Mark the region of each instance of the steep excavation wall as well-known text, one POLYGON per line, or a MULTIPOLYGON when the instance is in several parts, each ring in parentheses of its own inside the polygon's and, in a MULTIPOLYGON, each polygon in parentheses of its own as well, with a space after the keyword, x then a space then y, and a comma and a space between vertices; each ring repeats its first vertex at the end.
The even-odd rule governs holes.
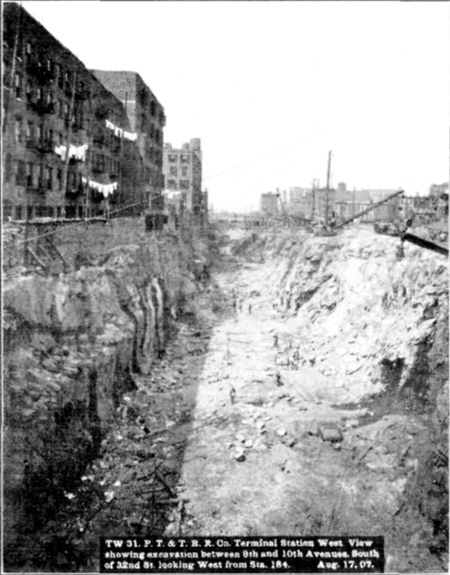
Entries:
POLYGON ((446 257, 405 243, 405 257, 399 260, 396 255, 399 239, 378 235, 367 229, 357 228, 344 231, 335 236, 323 237, 297 233, 284 237, 256 236, 239 244, 234 253, 242 252, 252 259, 266 258, 273 263, 273 294, 280 313, 294 319, 296 328, 283 336, 294 341, 304 361, 317 367, 335 382, 331 400, 338 405, 352 404, 367 405, 376 419, 390 413, 413 414, 420 416, 429 429, 425 435, 417 438, 414 456, 417 460, 417 472, 405 491, 405 507, 424 516, 433 526, 433 546, 446 548, 448 533, 448 263, 446 257))
POLYGON ((291 252, 289 258, 282 257, 277 272, 278 281, 275 289, 280 308, 287 313, 297 316, 303 354, 316 361, 323 372, 346 384, 339 394, 340 402, 357 401, 393 388, 414 401, 416 409, 422 409, 435 399, 436 389, 430 394, 430 370, 428 365, 428 355, 437 331, 444 326, 448 301, 448 287, 447 262, 444 257, 410 245, 405 245, 405 257, 399 261, 395 255, 399 240, 362 230, 357 232, 353 230, 334 237, 314 237, 298 243, 294 249, 285 243, 283 252, 291 252))
POLYGON ((205 246, 198 241, 195 250, 191 241, 180 241, 173 236, 149 237, 140 242, 112 249, 100 264, 57 276, 21 275, 4 286, 4 399, 5 403, 4 456, 5 533, 11 534, 26 523, 30 529, 37 528, 51 517, 59 502, 75 483, 86 464, 96 454, 103 434, 113 423, 115 413, 124 392, 134 389, 133 373, 148 373, 155 358, 164 354, 165 345, 175 321, 180 314, 192 314, 195 310, 194 297, 205 283, 205 246))

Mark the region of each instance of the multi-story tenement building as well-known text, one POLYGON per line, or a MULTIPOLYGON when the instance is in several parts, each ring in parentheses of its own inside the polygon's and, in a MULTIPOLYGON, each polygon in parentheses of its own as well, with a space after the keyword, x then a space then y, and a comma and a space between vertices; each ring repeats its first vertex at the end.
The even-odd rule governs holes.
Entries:
POLYGON ((18 4, 6 2, 3 6, 3 159, 3 191, 4 215, 19 219, 39 216, 72 217, 100 214, 139 202, 139 188, 135 179, 139 171, 139 153, 132 127, 122 104, 79 60, 18 4))
POLYGON ((163 197, 162 193, 164 188, 163 163, 163 131, 166 121, 164 108, 150 89, 144 82, 140 75, 134 72, 126 71, 110 71, 92 70, 92 72, 103 85, 120 100, 125 108, 131 127, 132 132, 135 133, 143 168, 143 172, 139 176, 139 188, 143 191, 151 209, 158 211, 163 210, 163 197))
POLYGON ((182 195, 182 207, 194 217, 194 222, 199 223, 203 222, 207 213, 207 192, 202 192, 202 159, 201 142, 199 138, 194 138, 188 143, 183 144, 181 149, 174 148, 168 143, 164 145, 163 169, 165 177, 165 186, 168 191, 180 191, 182 195))

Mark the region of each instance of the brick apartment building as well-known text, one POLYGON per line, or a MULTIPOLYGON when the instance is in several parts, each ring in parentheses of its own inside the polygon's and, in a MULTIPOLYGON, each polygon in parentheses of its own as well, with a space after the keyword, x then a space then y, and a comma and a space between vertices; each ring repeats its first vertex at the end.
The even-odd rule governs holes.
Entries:
POLYGON ((134 72, 126 71, 111 71, 91 70, 96 78, 113 94, 122 102, 131 126, 132 132, 136 134, 136 140, 143 166, 143 171, 139 187, 148 199, 149 206, 152 211, 162 211, 164 207, 162 192, 164 188, 163 161, 163 130, 166 123, 164 108, 150 89, 144 82, 140 75, 134 72))
MULTIPOLYGON (((133 127, 121 101, 107 89, 79 60, 18 4, 6 2, 3 6, 3 179, 3 198, 4 216, 19 219, 49 216, 81 217, 85 215, 99 215, 141 202, 146 173, 133 127)), ((130 209, 132 213, 139 213, 146 206, 138 206, 130 209)))
POLYGON ((163 168, 165 179, 165 187, 168 192, 179 192, 180 200, 180 209, 186 211, 193 219, 193 223, 202 224, 206 221, 208 209, 208 196, 206 191, 202 191, 202 159, 201 140, 198 138, 192 138, 189 143, 183 144, 181 148, 175 148, 169 143, 164 144, 163 168))

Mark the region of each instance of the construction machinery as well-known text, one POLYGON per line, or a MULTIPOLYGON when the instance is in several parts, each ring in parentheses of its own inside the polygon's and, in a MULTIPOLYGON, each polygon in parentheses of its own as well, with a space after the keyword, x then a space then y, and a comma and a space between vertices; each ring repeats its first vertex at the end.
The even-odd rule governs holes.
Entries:
MULTIPOLYGON (((398 252, 399 259, 403 258, 403 244, 405 241, 448 257, 448 248, 429 240, 416 235, 408 231, 412 224, 414 219, 409 219, 403 227, 399 223, 381 224, 375 224, 375 231, 388 235, 400 238, 401 242, 398 252)), ((379 206, 387 202, 404 193, 404 190, 400 190, 373 204, 349 218, 336 225, 322 226, 319 233, 322 235, 333 235, 339 229, 351 222, 375 209, 379 206)))

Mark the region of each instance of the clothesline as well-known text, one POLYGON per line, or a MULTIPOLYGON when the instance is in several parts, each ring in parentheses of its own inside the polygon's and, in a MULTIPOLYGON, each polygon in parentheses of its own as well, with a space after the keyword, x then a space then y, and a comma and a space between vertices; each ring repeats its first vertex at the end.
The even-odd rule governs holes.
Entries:
MULTIPOLYGON (((86 156, 86 152, 88 148, 87 144, 78 146, 72 145, 69 146, 69 158, 74 158, 85 162, 86 156)), ((62 145, 56 146, 54 151, 58 155, 64 160, 66 159, 67 150, 67 146, 62 145)))
POLYGON ((118 127, 114 124, 108 120, 105 120, 106 126, 108 128, 114 131, 114 134, 119 137, 124 137, 124 138, 132 141, 136 141, 137 137, 137 134, 133 132, 129 132, 118 127))
POLYGON ((114 193, 117 188, 118 184, 117 182, 109 184, 104 184, 90 180, 82 176, 82 182, 88 185, 90 188, 100 192, 105 198, 114 193))

